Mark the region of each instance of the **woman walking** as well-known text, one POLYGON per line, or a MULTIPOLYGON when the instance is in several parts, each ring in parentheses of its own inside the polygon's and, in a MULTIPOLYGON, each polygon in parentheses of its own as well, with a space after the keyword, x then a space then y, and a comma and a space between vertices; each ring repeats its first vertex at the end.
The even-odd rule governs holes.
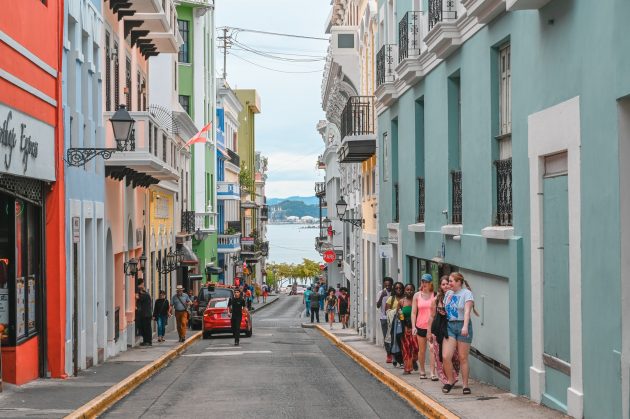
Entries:
POLYGON ((401 344, 400 340, 403 330, 399 315, 398 316, 399 302, 404 297, 404 284, 400 282, 395 282, 392 295, 387 299, 386 306, 386 310, 388 325, 388 334, 385 339, 385 341, 391 344, 390 349, 393 359, 392 366, 402 368, 403 361, 401 344))
POLYGON ((344 329, 348 328, 349 314, 350 303, 349 298, 348 290, 345 288, 340 288, 340 295, 338 298, 338 312, 340 320, 342 324, 342 328, 344 329))
MULTIPOLYGON (((448 321, 446 317, 446 312, 444 306, 444 299, 446 292, 450 289, 449 282, 449 277, 447 275, 440 277, 440 283, 438 293, 432 304, 432 315, 429 321, 431 328, 429 339, 431 345, 431 349, 435 362, 437 375, 443 384, 447 384, 451 382, 444 371, 443 356, 443 340, 448 338, 448 321)), ((456 382, 458 378, 459 368, 459 362, 457 350, 456 349, 452 357, 453 372, 452 383, 456 382)))
POLYGON ((474 298, 471 289, 461 273, 456 272, 451 274, 449 277, 450 290, 446 293, 444 300, 444 306, 448 321, 448 337, 450 338, 443 342, 443 356, 445 373, 451 380, 446 384, 442 388, 443 393, 449 393, 454 385, 452 360, 453 355, 456 349, 459 354, 459 359, 463 385, 463 394, 471 394, 471 390, 468 385, 469 371, 468 358, 470 347, 473 337, 473 329, 470 317, 471 310, 478 315, 474 307, 474 298))
POLYGON ((172 314, 171 306, 169 302, 166 298, 166 292, 163 290, 159 290, 159 298, 155 300, 153 312, 153 320, 155 320, 157 325, 157 342, 164 342, 165 330, 167 323, 168 319, 172 314))
MULTIPOLYGON (((430 332, 429 321, 431 317, 432 307, 436 297, 433 289, 432 278, 430 274, 426 273, 422 275, 420 289, 413 297, 413 304, 411 317, 413 325, 413 335, 415 335, 418 343, 419 351, 418 355, 420 370, 420 379, 427 379, 425 365, 427 342, 427 336, 430 332)), ((437 377, 435 373, 435 364, 432 352, 429 351, 431 374, 431 381, 437 381, 437 377)))
POLYGON ((328 290, 328 294, 325 301, 325 305, 326 313, 330 329, 332 329, 335 318, 335 315, 337 311, 338 300, 336 294, 335 289, 331 288, 328 290))
POLYGON ((404 373, 406 375, 411 374, 412 370, 417 370, 418 368, 417 362, 418 358, 418 343, 413 333, 414 327, 412 320, 412 311, 415 288, 413 284, 406 284, 404 291, 404 296, 399 302, 399 315, 403 325, 403 332, 400 339, 401 343, 403 363, 404 373))

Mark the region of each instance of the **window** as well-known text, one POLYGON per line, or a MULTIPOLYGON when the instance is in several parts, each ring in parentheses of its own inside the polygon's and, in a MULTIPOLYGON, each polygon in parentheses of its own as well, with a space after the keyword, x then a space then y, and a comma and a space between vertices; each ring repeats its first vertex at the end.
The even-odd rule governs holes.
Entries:
POLYGON ((127 110, 130 112, 132 109, 132 84, 131 63, 131 59, 127 56, 126 63, 126 85, 125 89, 127 110))
POLYGON ((499 90, 500 128, 500 135, 511 134, 511 81, 510 44, 507 44, 500 49, 499 54, 499 61, 500 79, 499 90))
POLYGON ((339 34, 338 37, 338 48, 354 48, 354 34, 339 34))
POLYGON ((177 91, 177 81, 178 77, 177 74, 178 64, 176 63, 174 63, 174 91, 177 91))
POLYGON ((118 45, 115 41, 114 46, 114 110, 118 110, 120 102, 120 90, 119 69, 119 61, 118 52, 119 50, 118 45))
POLYGON ((499 135, 497 136, 498 146, 498 158, 494 163, 496 170, 496 215, 495 224, 502 226, 512 226, 512 155, 511 132, 511 81, 510 44, 506 44, 499 49, 498 65, 499 81, 499 135))
POLYGON ((178 28, 181 36, 183 40, 183 42, 180 48, 178 56, 178 61, 182 63, 190 63, 189 50, 189 21, 185 20, 178 20, 178 28))
POLYGON ((106 32, 105 39, 105 101, 105 111, 111 111, 111 61, 110 40, 110 36, 109 32, 106 32))
POLYGON ((190 115, 190 96, 186 95, 179 95, 179 102, 182 107, 186 112, 186 113, 190 115))
POLYGON ((156 157, 158 156, 158 130, 157 126, 154 126, 154 132, 153 139, 154 143, 153 152, 156 157))
POLYGON ((149 122, 149 153, 152 154, 153 152, 153 126, 151 122, 149 122))
POLYGON ((137 75, 137 111, 141 111, 142 109, 142 77, 140 72, 138 72, 137 75))
POLYGON ((372 183, 371 188, 371 194, 375 196, 376 194, 376 171, 374 167, 372 170, 371 179, 372 183))
POLYGON ((162 137, 162 159, 165 163, 167 160, 167 139, 166 135, 163 134, 162 137))

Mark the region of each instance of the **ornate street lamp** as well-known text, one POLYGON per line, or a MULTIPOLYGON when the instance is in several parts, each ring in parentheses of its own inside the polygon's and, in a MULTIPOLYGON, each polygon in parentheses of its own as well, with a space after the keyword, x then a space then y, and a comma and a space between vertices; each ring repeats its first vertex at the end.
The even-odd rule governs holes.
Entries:
POLYGON ((133 258, 128 261, 124 263, 124 271, 125 275, 130 276, 128 275, 135 276, 136 276, 138 272, 138 261, 134 258, 133 258))
POLYGON ((331 225, 331 221, 327 216, 322 222, 323 228, 327 230, 331 225))
POLYGON ((78 167, 83 166, 89 161, 93 159, 97 156, 102 156, 105 160, 110 159, 114 152, 131 151, 135 151, 135 137, 133 128, 135 121, 130 115, 124 104, 120 104, 118 109, 110 119, 116 143, 116 148, 70 148, 67 150, 66 163, 70 166, 74 166, 78 167))
POLYGON ((358 228, 362 228, 364 224, 364 219, 356 219, 344 218, 348 205, 342 197, 336 204, 337 214, 340 220, 349 223, 358 228))

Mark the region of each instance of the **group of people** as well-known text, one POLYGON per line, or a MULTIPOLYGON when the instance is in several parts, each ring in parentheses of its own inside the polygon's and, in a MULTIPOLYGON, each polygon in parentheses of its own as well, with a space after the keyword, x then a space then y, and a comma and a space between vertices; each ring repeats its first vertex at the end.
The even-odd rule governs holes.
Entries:
POLYGON ((329 323, 331 330, 336 316, 344 329, 348 327, 350 305, 350 301, 348 289, 337 284, 337 288, 326 288, 325 284, 314 285, 314 289, 309 285, 303 296, 303 303, 305 306, 306 316, 309 317, 312 324, 315 320, 320 323, 319 314, 320 310, 324 311, 325 317, 325 321, 329 323))
POLYGON ((439 289, 435 293, 432 275, 427 273, 422 275, 419 289, 417 293, 414 284, 394 283, 392 278, 386 277, 383 282, 383 289, 375 302, 380 311, 380 320, 387 354, 386 361, 403 370, 403 374, 410 374, 419 370, 420 379, 428 379, 425 362, 428 348, 431 381, 442 381, 442 393, 449 393, 462 374, 463 394, 470 394, 468 357, 473 335, 471 313, 477 313, 474 307, 474 298, 471 288, 461 273, 456 272, 440 278, 439 289))
POLYGON ((157 328, 157 342, 165 342, 165 332, 168 319, 175 315, 178 333, 180 342, 185 342, 186 334, 189 318, 189 309, 192 304, 192 300, 184 291, 183 286, 179 285, 176 288, 176 294, 172 296, 171 301, 166 298, 166 293, 163 289, 159 291, 159 297, 152 306, 151 302, 151 298, 145 287, 144 282, 142 282, 137 286, 136 299, 136 326, 143 339, 139 346, 152 346, 152 336, 153 332, 151 322, 152 320, 156 322, 157 328))

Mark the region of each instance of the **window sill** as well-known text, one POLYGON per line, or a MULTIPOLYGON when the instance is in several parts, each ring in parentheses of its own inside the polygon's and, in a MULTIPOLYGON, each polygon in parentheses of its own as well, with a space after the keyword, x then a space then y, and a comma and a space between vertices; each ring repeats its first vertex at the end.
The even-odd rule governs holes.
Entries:
POLYGON ((463 225, 461 224, 452 224, 450 225, 443 225, 441 228, 441 233, 445 235, 453 236, 457 236, 462 234, 463 232, 463 225))
POLYGON ((511 226, 489 226, 481 230, 481 234, 484 238, 488 239, 501 240, 511 240, 514 236, 514 228, 511 226))
POLYGON ((410 232, 419 233, 425 233, 426 229, 426 227, 425 223, 415 223, 417 224, 412 224, 408 225, 408 229, 410 232))

